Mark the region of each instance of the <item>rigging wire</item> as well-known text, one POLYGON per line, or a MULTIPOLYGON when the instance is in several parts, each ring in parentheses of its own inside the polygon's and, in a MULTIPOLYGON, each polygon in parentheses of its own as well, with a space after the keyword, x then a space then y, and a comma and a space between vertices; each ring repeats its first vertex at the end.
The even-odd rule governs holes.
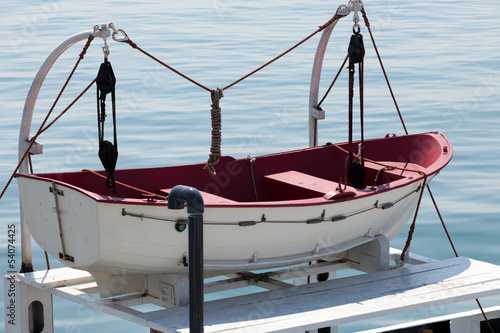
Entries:
MULTIPOLYGON (((58 116, 46 126, 45 125, 49 118, 59 99, 87 51, 92 41, 95 38, 91 33, 88 39, 77 61, 58 95, 36 134, 32 138, 29 145, 0 194, 0 199, 1 199, 10 185, 15 175, 28 155, 30 150, 38 137, 55 123, 65 112, 71 108, 82 95, 86 93, 95 82, 95 78, 71 104, 58 116)), ((336 21, 343 17, 343 15, 338 15, 338 9, 333 17, 323 25, 319 26, 317 30, 292 47, 253 71, 223 88, 224 90, 247 78, 285 55, 293 50, 336 21)), ((141 48, 129 38, 125 32, 121 31, 126 38, 118 39, 114 39, 118 42, 123 42, 127 43, 133 48, 138 50, 147 56, 189 81, 207 91, 211 92, 212 90, 194 80, 160 60, 141 48)))
POLYGON ((339 76, 343 69, 346 63, 349 58, 349 54, 347 54, 344 60, 337 73, 329 87, 320 101, 317 105, 316 108, 320 108, 321 105, 329 94, 339 76))
POLYGON ((211 93, 212 101, 212 108, 211 112, 212 116, 212 120, 211 145, 209 159, 205 161, 205 169, 209 171, 213 176, 217 173, 214 167, 218 162, 218 156, 220 156, 221 135, 220 128, 220 109, 218 101, 214 103, 214 92, 216 92, 222 96, 222 92, 251 76, 287 54, 314 36, 319 32, 323 30, 344 16, 338 13, 339 9, 337 10, 332 18, 324 24, 318 27, 318 29, 288 49, 264 64, 240 78, 231 83, 223 88, 211 89, 182 73, 146 51, 133 42, 123 30, 120 32, 126 37, 122 39, 115 39, 116 41, 128 43, 133 48, 138 50, 142 53, 180 76, 201 88, 211 93))
POLYGON ((364 7, 362 7, 361 12, 363 16, 365 24, 370 35, 374 48, 375 51, 386 81, 389 90, 397 111, 406 135, 408 135, 408 131, 407 129, 400 110, 394 94, 391 86, 380 55, 374 39, 366 13, 364 9, 364 7))
MULTIPOLYGON (((331 19, 324 24, 318 27, 318 29, 291 47, 277 56, 267 62, 259 67, 238 79, 222 88, 223 91, 231 87, 247 78, 261 70, 282 57, 290 52, 326 28, 333 23, 339 20, 344 15, 339 15, 337 11, 331 19)), ((159 59, 151 54, 140 47, 134 42, 130 38, 126 37, 128 38, 119 41, 129 44, 132 48, 136 49, 145 55, 167 68, 180 76, 196 85, 205 90, 210 92, 213 90, 198 82, 177 70, 159 59)))
MULTIPOLYGON (((79 64, 83 58, 94 37, 91 33, 76 63, 37 132, 32 138, 28 147, 19 162, 4 188, 0 194, 0 199, 2 198, 24 160, 28 157, 30 159, 29 152, 38 137, 55 123, 65 112, 70 109, 87 90, 95 83, 95 79, 75 98, 65 110, 46 126, 45 125, 47 121, 79 64)), ((302 44, 343 16, 338 15, 338 10, 331 19, 304 39, 287 50, 256 69, 233 82, 222 89, 225 90, 244 80, 274 62, 302 44)), ((408 132, 384 67, 374 39, 364 7, 362 7, 361 12, 368 30, 392 98, 396 108, 406 135, 408 132)), ((142 49, 128 38, 118 41, 127 43, 132 47, 136 49, 192 83, 208 91, 212 90, 190 78, 142 49)), ((400 258, 404 259, 405 254, 409 247, 414 229, 419 206, 422 197, 423 191, 421 191, 414 219, 409 232, 407 243, 400 258)), ((458 254, 448 232, 428 184, 426 185, 436 210, 455 254, 458 258, 458 254)), ((486 316, 478 299, 476 299, 479 307, 488 325, 491 332, 495 332, 492 327, 486 316)), ((327 92, 319 104, 323 102, 340 73, 340 70, 327 92)), ((424 173, 424 185, 428 176, 424 173)))
POLYGON ((92 82, 88 87, 73 100, 65 110, 50 123, 46 127, 45 125, 54 109, 62 94, 66 88, 73 75, 81 61, 84 57, 94 37, 91 33, 88 39, 77 61, 60 91, 48 113, 42 122, 37 132, 29 141, 30 143, 27 148, 8 180, 1 193, 0 194, 0 199, 1 199, 10 185, 16 173, 19 169, 24 161, 27 157, 37 138, 46 130, 51 126, 70 108, 75 104, 78 100, 90 87, 95 82, 95 78, 92 82))
MULTIPOLYGON (((362 7, 361 12, 363 16, 367 30, 368 30, 376 53, 387 84, 392 98, 394 102, 396 108, 403 128, 406 135, 408 135, 408 132, 397 102, 396 100, 391 86, 386 72, 376 45, 364 7, 362 7)), ((458 257, 458 253, 450 236, 447 229, 438 207, 430 188, 429 184, 426 184, 426 187, 429 193, 436 211, 439 217, 446 234, 454 253, 456 257, 458 257)), ((490 332, 494 333, 494 329, 492 328, 491 324, 486 315, 478 298, 475 299, 482 314, 486 322, 490 332)), ((416 214, 415 218, 410 228, 408 239, 402 254, 401 257, 402 260, 405 252, 409 247, 409 243, 411 240, 411 236, 413 233, 415 226, 416 214)), ((420 197, 419 199, 419 203, 417 207, 417 213, 420 203, 420 197)), ((423 192, 422 190, 421 195, 422 197, 423 192)))
MULTIPOLYGON (((429 186, 428 184, 427 186, 426 186, 439 218, 450 244, 456 257, 458 258, 459 256, 454 244, 445 224, 445 223, 439 210, 436 202, 429 186)), ((475 300, 490 331, 490 332, 494 333, 494 330, 485 312, 484 311, 482 306, 478 298, 475 298, 475 300)))

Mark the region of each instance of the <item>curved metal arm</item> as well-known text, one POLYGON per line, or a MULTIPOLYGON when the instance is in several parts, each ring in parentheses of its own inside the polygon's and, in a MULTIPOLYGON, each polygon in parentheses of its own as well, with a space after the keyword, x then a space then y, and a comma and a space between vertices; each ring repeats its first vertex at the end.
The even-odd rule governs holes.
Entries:
MULTIPOLYGON (((332 32, 338 21, 338 19, 324 29, 316 51, 312 72, 311 79, 309 99, 309 146, 312 147, 317 145, 317 119, 324 119, 324 113, 316 108, 318 101, 318 97, 321 73, 326 48, 332 32)), ((347 16, 353 9, 354 4, 358 4, 359 6, 360 0, 354 2, 350 1, 348 5, 340 5, 335 15, 343 17, 347 16)))
MULTIPOLYGON (((19 161, 23 158, 27 146, 25 144, 29 139, 34 108, 38 94, 45 79, 51 67, 61 54, 71 46, 80 41, 87 39, 94 31, 90 30, 73 35, 68 38, 56 47, 49 55, 41 66, 33 81, 25 102, 19 137, 19 147, 18 151, 19 161)), ((21 229, 22 263, 21 272, 29 272, 33 271, 31 252, 31 235, 21 207, 20 219, 21 229)), ((28 160, 24 159, 18 170, 19 173, 28 173, 28 160)))
MULTIPOLYGON (((56 60, 70 47, 80 41, 87 39, 89 35, 93 33, 93 29, 89 31, 84 31, 69 37, 55 48, 49 55, 41 66, 32 83, 25 102, 19 138, 19 159, 21 159, 25 152, 25 147, 24 143, 29 139, 30 129, 32 121, 35 103, 42 85, 50 69, 56 60)), ((27 161, 24 162, 18 170, 19 173, 27 173, 27 161)))
POLYGON ((315 56, 312 72, 311 79, 309 99, 309 146, 312 147, 317 145, 317 120, 321 118, 316 107, 318 103, 319 86, 320 82, 323 60, 330 36, 337 22, 335 21, 323 31, 321 38, 319 42, 315 56))

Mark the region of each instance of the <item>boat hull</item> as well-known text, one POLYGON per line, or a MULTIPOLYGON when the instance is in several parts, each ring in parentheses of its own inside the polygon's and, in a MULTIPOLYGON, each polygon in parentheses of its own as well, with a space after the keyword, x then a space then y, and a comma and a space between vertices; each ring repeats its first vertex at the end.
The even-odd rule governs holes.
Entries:
MULTIPOLYGON (((204 215, 204 241, 205 271, 238 271, 288 265, 318 259, 338 253, 369 241, 381 234, 391 241, 403 229, 415 209, 422 180, 391 191, 361 199, 304 207, 300 206, 268 207, 257 209, 253 207, 206 207, 204 215), (240 222, 260 220, 264 214, 267 221, 245 226, 240 222), (383 209, 381 203, 397 203, 389 209, 383 209)), ((53 185, 49 182, 20 177, 19 181, 24 212, 34 239, 40 246, 56 258, 61 258, 63 254, 71 257, 73 261, 63 260, 65 265, 94 272, 137 274, 170 273, 188 272, 182 261, 187 252, 187 229, 181 233, 175 229, 176 221, 187 221, 187 211, 169 210, 166 205, 141 205, 99 202, 71 188, 60 185, 56 187, 64 196, 59 195, 56 209, 53 195, 45 195, 53 185), (122 215, 126 212, 135 216, 122 215)))
MULTIPOLYGON (((399 234, 413 214, 425 181, 429 181, 451 158, 451 146, 442 136, 436 143, 441 153, 436 155, 440 165, 419 165, 414 163, 390 162, 396 165, 405 165, 405 170, 394 169, 387 171, 390 182, 358 189, 342 184, 320 179, 301 172, 286 170, 282 172, 257 176, 267 185, 268 196, 283 196, 282 200, 252 201, 239 202, 202 190, 205 202, 204 223, 204 264, 206 273, 243 271, 289 265, 329 257, 372 240, 378 235, 384 235, 389 241, 399 234), (303 192, 306 184, 310 193, 326 193, 322 196, 309 194, 306 198, 293 198, 303 192)), ((69 177, 50 175, 17 175, 23 211, 33 237, 42 248, 68 266, 94 272, 121 274, 187 273, 188 232, 178 229, 188 219, 186 210, 169 210, 165 198, 119 198, 90 191, 91 185, 69 184, 69 177)), ((375 167, 380 171, 383 167, 367 161, 366 168, 375 167)), ((168 188, 162 190, 166 195, 168 188)))

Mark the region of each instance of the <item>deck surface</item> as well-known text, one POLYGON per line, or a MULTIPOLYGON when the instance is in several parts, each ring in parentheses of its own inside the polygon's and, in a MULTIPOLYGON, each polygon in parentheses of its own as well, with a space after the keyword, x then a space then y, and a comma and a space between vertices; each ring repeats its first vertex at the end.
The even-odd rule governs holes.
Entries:
MULTIPOLYGON (((323 327, 331 326, 429 307, 500 294, 500 267, 471 259, 461 257, 404 267, 399 269, 368 274, 282 289, 209 302, 205 303, 204 315, 205 321, 205 332, 298 332, 323 327)), ((56 283, 56 277, 28 275, 19 278, 24 282, 45 289, 53 294, 117 316, 163 332, 189 332, 189 311, 187 307, 167 309, 143 313, 118 304, 97 298, 73 287, 65 287, 63 283, 56 283)), ((83 276, 79 276, 80 283, 87 279, 83 276)))

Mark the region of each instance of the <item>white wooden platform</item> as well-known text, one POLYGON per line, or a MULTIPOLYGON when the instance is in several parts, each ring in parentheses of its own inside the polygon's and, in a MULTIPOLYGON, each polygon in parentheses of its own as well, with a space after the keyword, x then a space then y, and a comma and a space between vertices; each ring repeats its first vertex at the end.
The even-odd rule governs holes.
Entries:
MULTIPOLYGON (((415 330, 416 327, 422 327, 436 323, 449 322, 451 333, 464 333, 481 332, 481 322, 485 321, 484 317, 480 309, 478 307, 477 309, 463 312, 454 313, 436 317, 428 318, 402 324, 393 325, 391 326, 363 331, 356 333, 381 333, 390 332, 396 330, 400 331, 405 330, 409 331, 411 327, 415 330)), ((483 308, 490 322, 496 320, 497 322, 500 317, 500 305, 488 308, 483 308)), ((498 332, 498 326, 493 326, 496 332, 498 332)))
MULTIPOLYGON (((332 326, 429 307, 500 294, 500 266, 461 257, 444 260, 428 260, 428 262, 396 269, 298 286, 293 286, 278 280, 290 278, 285 271, 272 276, 265 282, 272 290, 260 293, 207 302, 205 304, 205 332, 297 332, 332 326)), ((88 273, 67 268, 18 275, 19 281, 52 294, 162 332, 188 332, 189 312, 187 306, 144 313, 130 308, 129 306, 147 303, 148 299, 141 294, 109 299, 102 299, 96 296, 96 285, 88 273)))

